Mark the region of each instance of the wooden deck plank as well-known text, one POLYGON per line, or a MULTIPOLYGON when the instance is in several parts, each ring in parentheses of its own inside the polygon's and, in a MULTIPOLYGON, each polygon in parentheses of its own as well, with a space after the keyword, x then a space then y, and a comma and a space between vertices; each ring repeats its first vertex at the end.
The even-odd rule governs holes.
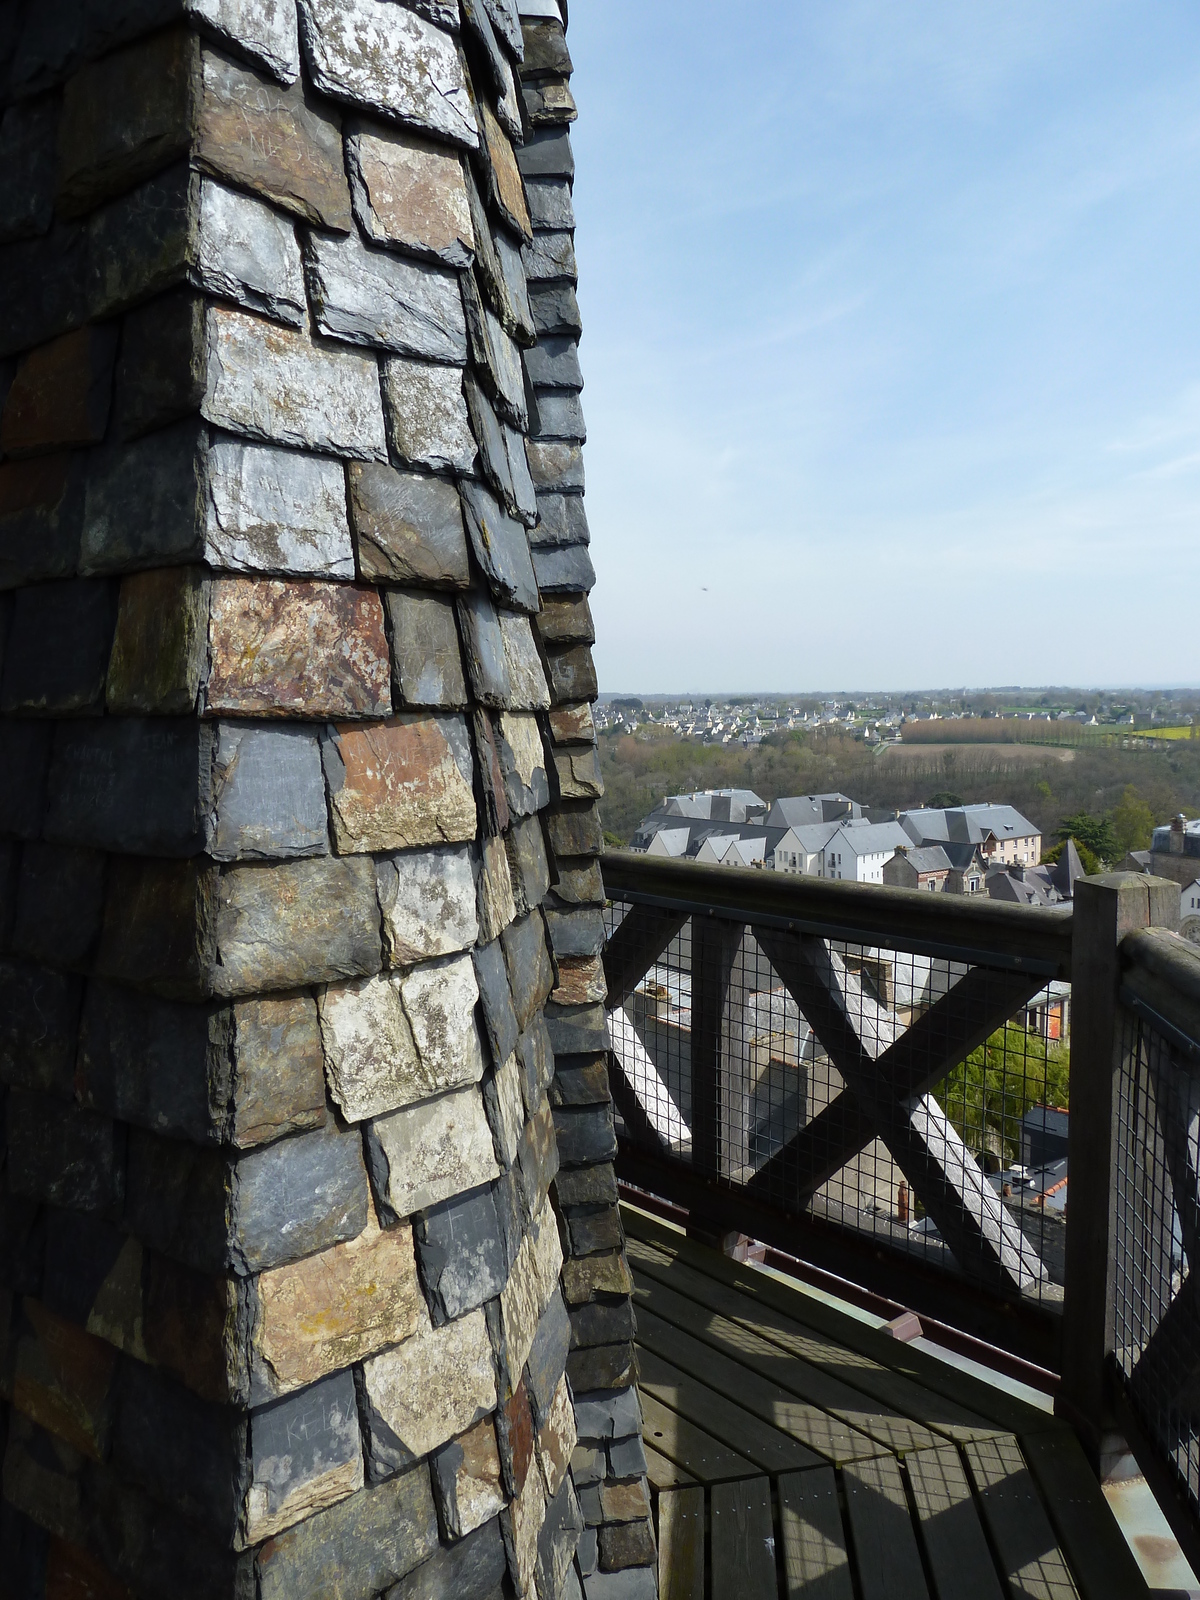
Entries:
POLYGON ((640 1390, 642 1404, 645 1442, 660 1455, 702 1484, 730 1478, 756 1475, 762 1467, 728 1447, 664 1403, 649 1384, 643 1383, 640 1390))
POLYGON ((672 1259, 649 1241, 629 1237, 628 1256, 632 1270, 660 1281, 757 1333, 760 1337, 870 1397, 887 1411, 921 1421, 927 1428, 951 1440, 992 1436, 999 1430, 996 1424, 928 1387, 831 1337, 803 1325, 799 1320, 748 1296, 743 1289, 718 1281, 685 1261, 672 1259))
POLYGON ((835 1477, 832 1469, 825 1468, 803 1473, 781 1475, 778 1481, 781 1515, 782 1549, 787 1600, 854 1600, 845 1535, 842 1525, 835 1477))
POLYGON ((658 1451, 644 1438, 643 1445, 647 1461, 647 1475, 650 1486, 655 1490, 668 1490, 692 1485, 696 1483, 695 1477, 684 1468, 658 1451))
POLYGON ((714 1486, 711 1495, 712 1600, 777 1600, 778 1592, 770 1481, 766 1476, 714 1486))
POLYGON ((846 1468, 843 1477, 850 1525, 863 1600, 930 1600, 899 1464, 891 1457, 883 1457, 846 1468))
MULTIPOLYGON (((808 1459, 764 1464, 771 1470, 817 1464, 822 1459, 838 1464, 878 1454, 884 1447, 819 1408, 800 1400, 772 1380, 761 1376, 743 1363, 661 1317, 635 1292, 638 1347, 654 1352, 736 1402, 744 1415, 789 1437, 806 1450, 808 1459)), ((728 1442, 743 1450, 740 1440, 731 1435, 728 1442)))
POLYGON ((956 1402, 1006 1432, 1022 1434, 1069 1431, 1066 1423, 910 1345, 892 1339, 768 1273, 740 1265, 625 1204, 621 1207, 627 1235, 653 1243, 672 1259, 683 1261, 720 1283, 731 1285, 761 1304, 775 1309, 854 1351, 869 1355, 873 1360, 956 1402))
POLYGON ((1148 1586, 1075 1435, 1038 1435, 1021 1439, 1021 1448, 1086 1600, 1134 1600, 1151 1595, 1148 1586))
POLYGON ((635 1306, 646 1307, 774 1383, 893 1451, 933 1448, 940 1438, 918 1421, 904 1415, 761 1336, 742 1321, 735 1320, 676 1290, 674 1280, 665 1282, 644 1271, 640 1260, 635 1270, 635 1306))
POLYGON ((702 1486, 661 1492, 658 1499, 659 1600, 705 1600, 705 1495, 702 1486))
POLYGON ((943 1446, 935 1450, 916 1452, 905 1458, 904 1466, 912 1491, 938 1600, 1003 1600, 1000 1584, 963 1464, 954 1446, 943 1446))
POLYGON ((1012 1436, 967 1443, 962 1447, 993 1543, 999 1555, 1012 1600, 1078 1600, 1078 1592, 1032 1476, 1022 1456, 1017 1440, 1012 1436))
MULTIPOLYGON (((755 1465, 761 1471, 797 1470, 821 1463, 822 1458, 789 1434, 763 1421, 690 1370, 684 1370, 661 1355, 639 1326, 640 1388, 755 1465)), ((682 1462, 690 1472, 696 1470, 689 1461, 682 1462)), ((746 1476, 741 1471, 728 1476, 746 1476)))

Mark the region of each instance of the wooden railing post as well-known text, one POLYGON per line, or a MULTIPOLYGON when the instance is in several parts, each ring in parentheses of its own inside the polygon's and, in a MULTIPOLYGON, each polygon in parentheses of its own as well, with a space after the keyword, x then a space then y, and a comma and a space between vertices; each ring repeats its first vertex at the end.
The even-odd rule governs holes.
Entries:
POLYGON ((722 1123, 722 1110, 728 1105, 729 1089, 726 1081, 730 1068, 724 1023, 735 959, 743 937, 744 925, 709 916, 692 917, 691 1024, 691 1101, 692 1161, 700 1173, 728 1175, 727 1139, 722 1123))
POLYGON ((1069 1177, 1064 1308, 1058 1409, 1075 1427, 1096 1465, 1104 1437, 1114 1427, 1105 1370, 1114 1340, 1114 1263, 1116 1187, 1115 1086, 1128 1065, 1123 1058, 1128 1046, 1120 1015, 1120 943, 1130 932, 1152 926, 1178 927, 1179 886, 1140 874, 1116 873, 1079 880, 1074 889, 1070 1076, 1069 1177))

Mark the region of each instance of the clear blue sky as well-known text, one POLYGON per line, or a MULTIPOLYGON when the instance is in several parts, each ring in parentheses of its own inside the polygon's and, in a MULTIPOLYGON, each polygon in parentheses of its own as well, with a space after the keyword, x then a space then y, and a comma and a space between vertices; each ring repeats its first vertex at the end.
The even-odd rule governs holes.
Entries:
POLYGON ((570 35, 580 119, 574 130, 588 474, 601 689, 654 691, 1011 683, 1198 683, 1200 664, 1200 8, 1183 0, 1056 0, 1053 5, 993 0, 572 0, 570 35))

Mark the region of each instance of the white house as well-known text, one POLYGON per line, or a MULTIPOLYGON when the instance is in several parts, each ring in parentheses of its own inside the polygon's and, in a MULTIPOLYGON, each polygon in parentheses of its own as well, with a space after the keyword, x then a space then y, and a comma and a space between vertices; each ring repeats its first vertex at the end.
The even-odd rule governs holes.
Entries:
POLYGON ((883 883, 883 864, 893 856, 898 845, 909 845, 910 839, 898 822, 872 823, 862 818, 848 818, 844 820, 790 828, 775 845, 774 866, 776 871, 868 883, 883 883))
POLYGON ((909 837, 898 822, 872 823, 864 819, 850 819, 840 825, 824 847, 823 877, 882 885, 884 864, 892 858, 897 847, 909 844, 909 837))
POLYGON ((698 864, 715 864, 738 867, 763 866, 766 844, 765 838, 743 839, 736 835, 713 835, 706 837, 694 858, 698 864))
POLYGON ((789 827, 776 843, 774 851, 774 871, 802 875, 823 876, 823 851, 829 840, 842 824, 837 821, 827 821, 789 827))
POLYGON ((646 848, 645 853, 651 856, 680 857, 686 853, 690 836, 690 830, 687 826, 680 828, 663 828, 654 834, 646 848))
POLYGON ((1200 945, 1200 877, 1181 888, 1181 912, 1180 931, 1183 936, 1193 943, 1200 945))

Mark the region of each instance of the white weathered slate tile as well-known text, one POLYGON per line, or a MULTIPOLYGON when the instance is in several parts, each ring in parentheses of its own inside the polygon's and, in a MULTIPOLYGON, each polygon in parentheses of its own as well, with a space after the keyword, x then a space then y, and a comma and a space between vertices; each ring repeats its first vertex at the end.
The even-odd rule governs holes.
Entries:
POLYGON ((384 359, 383 382, 391 441, 396 454, 409 465, 464 473, 472 469, 478 450, 470 425, 460 369, 399 356, 384 359))
POLYGON ((438 1092, 428 1084, 404 1006, 398 982, 385 975, 328 987, 318 998, 320 1026, 330 1091, 348 1121, 361 1121, 438 1092))
POLYGON ((496 1071, 493 1078, 491 1097, 494 1105, 493 1132, 505 1166, 511 1166, 519 1152, 524 1124, 524 1105, 522 1093, 520 1068, 514 1052, 496 1071))
POLYGON ((500 1175, 480 1089, 471 1086, 376 1119, 368 1127, 368 1149, 377 1190, 394 1215, 403 1218, 453 1195, 489 1182, 500 1175))
POLYGON ((392 0, 300 0, 301 33, 314 84, 324 93, 383 113, 411 126, 432 131, 469 148, 478 147, 478 131, 454 38, 392 0))
POLYGON ((548 1495, 552 1500, 557 1493, 566 1475, 577 1440, 577 1433, 574 1408, 565 1376, 559 1380, 545 1421, 538 1435, 538 1454, 548 1495))
POLYGON ((430 1094, 480 1080, 484 1066, 482 1048, 475 1020, 475 1009, 479 996, 473 962, 468 954, 459 954, 406 970, 399 979, 402 998, 420 1057, 430 1094))
POLYGON ((471 957, 461 954, 411 969, 401 975, 387 974, 327 987, 317 1000, 330 1089, 348 1121, 363 1121, 480 1081, 484 1064, 474 1013, 478 992, 471 957))
POLYGON ((377 361, 355 350, 316 346, 306 334, 224 306, 212 305, 206 316, 207 386, 201 413, 217 426, 264 441, 364 459, 386 459, 386 446, 377 361))
POLYGON ((536 1593, 539 1537, 546 1518, 547 1504, 540 1471, 530 1470, 520 1494, 502 1515, 502 1522, 507 1525, 509 1558, 514 1585, 519 1595, 531 1597, 536 1593))
POLYGON ((205 531, 205 558, 214 568, 268 574, 354 578, 355 565, 347 514, 344 473, 341 462, 326 457, 254 444, 229 436, 217 436, 209 451, 205 531))
POLYGON ((508 708, 514 710, 548 709, 550 703, 550 694, 541 660, 534 641, 528 616, 500 609, 498 615, 511 688, 508 708))
POLYGON ((461 366, 467 359, 466 323, 457 273, 432 264, 413 261, 388 251, 368 249, 356 237, 342 238, 310 233, 305 240, 304 255, 306 278, 317 326, 330 337, 461 366))
POLYGON ((557 1285, 563 1259, 557 1224, 548 1198, 523 1241, 507 1285, 501 1294, 501 1319, 505 1341, 505 1356, 510 1376, 515 1383, 527 1360, 541 1316, 557 1285))
POLYGON ((187 0, 187 8, 191 15, 201 20, 214 32, 259 63, 284 85, 294 83, 300 74, 300 57, 296 10, 292 0, 187 0))
POLYGON ((392 967, 405 967, 470 948, 478 936, 475 889, 469 848, 465 846, 399 853, 376 861, 376 871, 386 953, 392 967))
POLYGON ((517 914, 513 890, 512 876, 504 841, 500 836, 490 835, 484 841, 482 846, 478 890, 479 939, 482 944, 491 944, 515 918, 517 914))
POLYGON ((549 783, 542 739, 536 716, 530 713, 504 711, 500 717, 498 748, 509 808, 518 816, 528 816, 544 808, 549 802, 549 783))
POLYGON ((484 1312, 475 1311, 437 1329, 428 1324, 401 1345, 363 1363, 364 1389, 373 1430, 379 1423, 391 1438, 386 1440, 387 1452, 417 1460, 486 1417, 496 1407, 497 1397, 492 1353, 484 1312))
POLYGON ((297 328, 306 321, 307 305, 302 261, 293 221, 268 205, 206 177, 201 180, 196 264, 195 272, 201 286, 210 293, 224 297, 297 328))

